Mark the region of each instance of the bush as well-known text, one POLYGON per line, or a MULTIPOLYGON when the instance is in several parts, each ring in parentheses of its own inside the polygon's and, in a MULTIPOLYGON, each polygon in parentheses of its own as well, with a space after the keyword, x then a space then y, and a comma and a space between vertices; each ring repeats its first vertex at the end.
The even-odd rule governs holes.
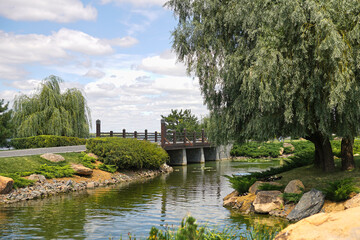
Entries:
POLYGON ((75 171, 68 165, 64 166, 49 166, 45 164, 43 165, 41 165, 39 169, 35 171, 36 174, 40 174, 45 176, 45 177, 49 179, 54 178, 70 177, 74 175, 75 171))
POLYGON ((274 190, 283 191, 285 187, 284 185, 275 185, 268 183, 264 183, 260 185, 259 185, 258 189, 261 190, 266 191, 270 191, 274 190))
POLYGON ((303 191, 302 193, 283 193, 282 196, 285 202, 288 203, 292 202, 293 203, 298 203, 303 195, 303 191))
POLYGON ((135 139, 127 139, 110 137, 108 138, 101 138, 89 139, 86 144, 87 150, 93 153, 98 156, 100 161, 108 165, 115 165, 119 169, 155 169, 159 168, 162 164, 168 161, 169 157, 165 150, 158 145, 147 141, 143 141, 135 139))
POLYGON ((265 157, 276 157, 280 156, 280 148, 284 147, 283 146, 283 143, 266 143, 252 142, 248 142, 246 143, 239 144, 235 144, 230 152, 231 157, 232 156, 242 156, 254 158, 265 157))
POLYGON ((16 188, 14 189, 21 188, 33 185, 35 181, 29 180, 22 177, 21 176, 19 173, 9 173, 7 174, 0 174, 0 176, 8 177, 13 179, 14 180, 14 184, 13 187, 16 188))
POLYGON ((247 176, 238 176, 232 175, 234 176, 227 176, 226 174, 225 178, 226 176, 229 180, 231 187, 235 190, 241 194, 248 192, 249 188, 256 182, 256 178, 255 177, 247 176))
POLYGON ((359 190, 355 185, 352 178, 348 178, 340 180, 328 183, 328 187, 323 190, 324 191, 326 195, 326 199, 338 202, 346 200, 350 198, 350 194, 353 192, 359 192, 359 190))
POLYGON ((93 169, 95 168, 95 165, 92 163, 95 163, 96 159, 94 157, 88 156, 85 152, 81 152, 81 156, 79 156, 82 165, 88 168, 93 169))
POLYGON ((15 138, 11 140, 10 145, 17 149, 41 148, 47 147, 68 146, 78 145, 82 145, 86 144, 86 139, 83 139, 75 137, 58 136, 52 135, 41 135, 37 136, 24 138, 15 138))
POLYGON ((103 163, 101 164, 97 167, 101 170, 112 173, 115 173, 116 171, 117 170, 115 165, 107 165, 103 163))

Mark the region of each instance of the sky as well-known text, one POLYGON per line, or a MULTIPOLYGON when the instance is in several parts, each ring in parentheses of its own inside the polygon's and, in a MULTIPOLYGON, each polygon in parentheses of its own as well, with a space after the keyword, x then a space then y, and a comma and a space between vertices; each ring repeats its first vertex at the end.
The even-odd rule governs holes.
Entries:
POLYGON ((160 130, 161 115, 168 115, 172 109, 189 109, 200 119, 208 113, 200 92, 198 80, 186 73, 186 68, 183 63, 177 61, 176 54, 171 50, 172 42, 171 33, 178 24, 172 11, 163 7, 165 0, 16 0, 0 0, 0 98, 10 102, 10 108, 15 96, 23 94, 30 96, 35 93, 43 79, 51 75, 59 76, 64 81, 61 86, 63 91, 67 88, 79 88, 85 96, 91 112, 92 124, 91 132, 95 132, 95 121, 100 118, 102 131, 110 131, 119 132, 125 129, 130 131, 147 129, 151 131, 160 130))

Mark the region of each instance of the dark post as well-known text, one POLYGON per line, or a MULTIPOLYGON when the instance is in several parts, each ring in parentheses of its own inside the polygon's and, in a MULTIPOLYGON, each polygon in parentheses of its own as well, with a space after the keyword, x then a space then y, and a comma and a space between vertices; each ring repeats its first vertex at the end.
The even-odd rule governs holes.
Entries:
POLYGON ((196 141, 196 131, 194 131, 193 134, 193 142, 195 145, 196 141))
POLYGON ((149 130, 145 129, 145 140, 148 140, 148 131, 149 130))
POLYGON ((155 142, 157 142, 157 135, 158 135, 157 131, 155 131, 155 142))
POLYGON ((205 132, 203 128, 202 130, 202 142, 204 145, 205 141, 205 132))
POLYGON ((134 131, 134 137, 136 140, 137 136, 137 131, 134 131))
POLYGON ((166 130, 166 126, 165 119, 161 119, 161 145, 164 146, 165 146, 166 130))
POLYGON ((96 120, 96 137, 100 137, 101 133, 101 122, 98 118, 98 120, 96 120))
POLYGON ((184 128, 183 133, 184 140, 183 138, 183 141, 185 145, 186 143, 186 128, 184 128))
POLYGON ((126 138, 126 131, 127 130, 123 129, 122 136, 124 138, 126 138))
POLYGON ((113 137, 113 131, 110 131, 110 137, 113 137))
POLYGON ((173 144, 176 144, 176 132, 174 129, 173 134, 173 144))

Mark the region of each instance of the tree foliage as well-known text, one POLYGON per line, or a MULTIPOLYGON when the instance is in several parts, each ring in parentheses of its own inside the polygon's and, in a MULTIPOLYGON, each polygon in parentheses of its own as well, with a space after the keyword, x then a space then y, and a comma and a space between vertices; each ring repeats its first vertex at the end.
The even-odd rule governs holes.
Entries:
POLYGON ((0 146, 6 146, 7 142, 7 138, 10 138, 12 133, 11 116, 11 111, 7 111, 8 109, 8 105, 9 103, 4 104, 4 100, 2 98, 0 101, 0 146))
POLYGON ((177 53, 179 60, 185 62, 190 72, 194 72, 199 79, 205 101, 211 112, 212 125, 217 132, 215 136, 218 142, 234 139, 240 141, 248 139, 264 140, 278 136, 304 137, 315 143, 315 164, 327 171, 334 169, 334 163, 329 138, 332 133, 349 138, 359 134, 360 104, 360 56, 359 52, 360 34, 360 2, 356 0, 296 0, 292 1, 282 0, 275 1, 269 0, 171 0, 166 3, 178 17, 178 24, 173 33, 173 47, 177 53))
POLYGON ((89 133, 90 120, 90 111, 87 105, 86 100, 81 91, 75 88, 68 89, 63 93, 61 93, 59 84, 63 81, 61 78, 51 75, 43 80, 40 87, 36 93, 32 96, 22 95, 16 97, 14 102, 13 111, 14 109, 13 120, 16 127, 15 137, 25 137, 41 135, 53 135, 77 137, 87 137, 89 133))
POLYGON ((193 114, 192 114, 190 109, 180 110, 175 109, 171 109, 171 113, 167 116, 161 115, 167 125, 167 130, 171 131, 175 131, 179 133, 183 132, 185 128, 188 132, 194 132, 194 131, 198 132, 201 131, 202 126, 199 122, 198 118, 193 114))

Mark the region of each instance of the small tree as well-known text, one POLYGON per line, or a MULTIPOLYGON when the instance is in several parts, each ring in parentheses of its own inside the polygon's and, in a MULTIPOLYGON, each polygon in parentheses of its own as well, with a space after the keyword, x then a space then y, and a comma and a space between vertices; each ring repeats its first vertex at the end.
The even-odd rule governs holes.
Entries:
POLYGON ((183 112, 182 108, 179 112, 177 109, 171 109, 171 113, 167 116, 161 115, 161 116, 165 121, 167 125, 167 130, 171 131, 175 131, 179 133, 184 131, 185 128, 188 132, 190 132, 196 131, 197 132, 201 130, 201 126, 196 116, 192 114, 190 109, 185 109, 183 112))
POLYGON ((79 137, 86 137, 89 135, 90 117, 90 111, 87 105, 86 100, 81 91, 75 88, 68 89, 63 93, 61 93, 59 84, 63 81, 61 78, 51 75, 43 80, 37 93, 32 96, 20 95, 15 98, 13 110, 14 110, 13 121, 16 128, 15 137, 26 137, 40 135, 53 135, 79 137))
POLYGON ((11 121, 11 111, 7 111, 8 109, 8 104, 10 103, 6 103, 4 106, 4 101, 2 98, 0 101, 0 146, 6 146, 7 140, 7 138, 11 137, 12 132, 11 121))

